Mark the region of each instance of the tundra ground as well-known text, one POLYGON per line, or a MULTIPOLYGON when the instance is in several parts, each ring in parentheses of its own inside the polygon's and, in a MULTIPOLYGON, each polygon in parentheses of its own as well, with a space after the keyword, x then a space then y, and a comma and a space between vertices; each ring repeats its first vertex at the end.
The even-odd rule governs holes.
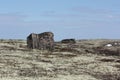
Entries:
MULTIPOLYGON (((112 55, 99 54, 97 51, 94 51, 94 48, 98 47, 107 42, 112 41, 110 40, 80 40, 72 47, 66 47, 66 44, 57 43, 56 50, 51 52, 49 51, 41 50, 37 50, 35 49, 31 50, 26 48, 26 41, 22 40, 0 40, 0 80, 120 80, 120 56, 112 55)), ((70 46, 72 45, 70 44, 69 44, 70 46)))

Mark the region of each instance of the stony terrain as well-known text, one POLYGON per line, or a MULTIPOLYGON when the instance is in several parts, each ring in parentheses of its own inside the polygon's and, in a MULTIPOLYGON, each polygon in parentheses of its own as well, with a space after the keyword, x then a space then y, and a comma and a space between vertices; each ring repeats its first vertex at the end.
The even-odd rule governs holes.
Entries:
POLYGON ((53 52, 33 49, 34 50, 27 49, 26 44, 27 46, 26 41, 22 40, 0 40, 0 80, 120 80, 120 59, 119 46, 115 47, 114 46, 106 48, 104 45, 105 44, 112 41, 117 41, 115 40, 78 40, 76 44, 61 44, 60 42, 56 42, 56 46, 54 51, 53 52))

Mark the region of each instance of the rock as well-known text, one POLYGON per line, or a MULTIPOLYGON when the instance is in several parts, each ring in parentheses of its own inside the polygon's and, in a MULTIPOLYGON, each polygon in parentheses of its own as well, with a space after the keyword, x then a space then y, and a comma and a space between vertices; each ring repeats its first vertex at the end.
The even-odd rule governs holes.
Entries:
POLYGON ((108 44, 104 46, 111 47, 112 45, 112 44, 108 44))
POLYGON ((51 32, 43 32, 45 33, 37 34, 33 33, 28 36, 27 39, 27 44, 28 48, 34 49, 47 50, 53 50, 54 48, 54 34, 51 32))
POLYGON ((75 39, 64 39, 60 42, 63 43, 74 43, 72 44, 76 43, 75 39))

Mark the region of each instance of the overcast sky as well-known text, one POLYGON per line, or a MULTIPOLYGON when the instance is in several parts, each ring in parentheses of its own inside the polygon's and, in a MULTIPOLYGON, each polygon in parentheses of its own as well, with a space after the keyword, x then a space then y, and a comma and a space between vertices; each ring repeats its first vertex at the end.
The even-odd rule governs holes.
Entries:
POLYGON ((55 36, 55 40, 60 40, 66 38, 85 39, 99 39, 103 38, 110 39, 108 38, 115 39, 120 39, 120 0, 0 0, 0 39, 26 39, 27 36, 31 33, 39 33, 48 31, 52 31, 53 32, 55 36))

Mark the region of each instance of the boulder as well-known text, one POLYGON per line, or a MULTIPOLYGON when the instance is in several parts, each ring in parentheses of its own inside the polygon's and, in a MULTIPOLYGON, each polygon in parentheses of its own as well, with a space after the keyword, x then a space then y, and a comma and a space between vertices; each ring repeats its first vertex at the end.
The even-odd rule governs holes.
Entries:
POLYGON ((54 34, 51 32, 44 32, 39 34, 31 33, 27 38, 27 44, 28 48, 34 49, 47 50, 53 50, 54 48, 54 34))
POLYGON ((76 43, 76 40, 74 39, 64 39, 60 42, 63 43, 74 43, 72 44, 76 43))

